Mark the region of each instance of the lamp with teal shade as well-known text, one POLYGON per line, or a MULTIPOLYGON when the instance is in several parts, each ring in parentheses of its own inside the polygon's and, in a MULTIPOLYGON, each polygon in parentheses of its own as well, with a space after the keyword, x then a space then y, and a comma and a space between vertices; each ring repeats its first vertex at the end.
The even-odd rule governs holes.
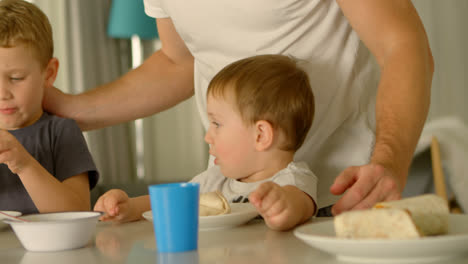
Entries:
POLYGON ((139 36, 142 39, 154 39, 158 37, 158 33, 156 27, 155 19, 150 17, 145 14, 143 0, 113 0, 110 12, 109 22, 107 31, 109 36, 116 38, 130 38, 135 35, 139 36))
POLYGON ((113 0, 111 6, 107 33, 110 37, 117 38, 131 39, 132 51, 132 65, 134 69, 142 63, 141 39, 149 40, 158 38, 158 34, 155 19, 147 16, 144 10, 144 5, 143 0, 113 0))
MULTIPOLYGON (((132 61, 132 67, 133 69, 139 66, 143 61, 142 48, 141 39, 149 40, 158 38, 158 34, 155 19, 147 16, 144 10, 144 5, 143 0, 113 0, 110 12, 107 33, 110 37, 126 39, 131 39, 132 61)), ((143 179, 145 174, 144 157, 144 136, 143 119, 138 119, 133 123, 135 124, 136 166, 136 174, 138 179, 143 179)))

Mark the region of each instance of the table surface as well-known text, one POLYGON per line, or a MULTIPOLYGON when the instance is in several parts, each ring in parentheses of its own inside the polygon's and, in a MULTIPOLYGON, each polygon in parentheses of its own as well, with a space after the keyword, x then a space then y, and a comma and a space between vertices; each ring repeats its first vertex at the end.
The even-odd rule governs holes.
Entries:
MULTIPOLYGON (((269 229, 262 220, 254 220, 245 225, 229 229, 199 232, 199 247, 197 251, 174 254, 157 254, 152 223, 145 220, 123 224, 115 224, 102 222, 98 223, 95 236, 85 248, 56 252, 29 252, 24 249, 14 233, 9 226, 0 230, 0 264, 13 263, 29 264, 54 263, 80 264, 109 263, 165 263, 190 264, 231 263, 235 264, 246 263, 278 264, 295 263, 343 263, 334 256, 309 246, 295 237, 292 231, 286 232, 278 232, 269 229)), ((468 259, 463 259, 443 263, 468 263, 468 259)), ((313 221, 331 220, 324 218, 317 218, 313 221)))

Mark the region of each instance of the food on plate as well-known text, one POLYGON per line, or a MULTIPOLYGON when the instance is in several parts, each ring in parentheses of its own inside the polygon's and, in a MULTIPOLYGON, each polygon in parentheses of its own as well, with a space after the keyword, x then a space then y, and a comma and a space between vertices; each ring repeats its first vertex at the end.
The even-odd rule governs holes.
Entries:
POLYGON ((447 233, 448 229, 449 208, 447 202, 442 198, 433 194, 424 195, 413 197, 395 201, 377 203, 373 208, 380 209, 386 209, 390 208, 404 210, 408 212, 422 236, 435 235, 447 233))
POLYGON ((200 194, 199 205, 199 216, 209 216, 225 214, 230 213, 230 208, 229 204, 224 196, 218 191, 213 192, 209 192, 200 194))
POLYGON ((372 209, 352 211, 346 212, 339 215, 334 218, 334 226, 337 237, 350 238, 384 238, 393 239, 416 238, 432 235, 438 235, 447 233, 448 229, 448 224, 449 210, 447 202, 443 199, 433 194, 427 194, 394 201, 377 203, 372 209))

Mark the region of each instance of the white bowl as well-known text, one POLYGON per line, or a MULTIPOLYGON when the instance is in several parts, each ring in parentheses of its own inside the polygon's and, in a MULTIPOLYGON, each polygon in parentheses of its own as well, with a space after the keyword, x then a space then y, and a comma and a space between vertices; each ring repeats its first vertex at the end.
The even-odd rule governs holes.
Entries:
POLYGON ((98 220, 102 213, 100 212, 85 211, 81 212, 61 212, 55 213, 31 214, 20 217, 32 222, 23 222, 12 220, 4 220, 4 222, 10 224, 16 235, 24 247, 30 251, 58 251, 78 248, 83 247, 88 243, 94 234, 98 220))
MULTIPOLYGON (((7 217, 1 214, 0 215, 0 229, 4 228, 8 226, 7 224, 2 221, 5 219, 7 219, 7 217)), ((15 211, 2 211, 4 210, 0 211, 10 215, 15 216, 21 216, 22 214, 21 212, 15 211)))

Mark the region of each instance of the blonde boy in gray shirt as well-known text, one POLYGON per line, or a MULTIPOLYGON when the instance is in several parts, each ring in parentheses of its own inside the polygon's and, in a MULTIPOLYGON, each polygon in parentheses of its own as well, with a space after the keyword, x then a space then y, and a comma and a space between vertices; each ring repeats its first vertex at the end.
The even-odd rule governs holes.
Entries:
POLYGON ((20 211, 24 214, 68 211, 91 210, 90 190, 96 185, 99 175, 82 133, 74 120, 62 118, 48 114, 42 108, 43 90, 52 86, 57 75, 59 62, 53 55, 53 43, 52 28, 47 17, 37 6, 22 0, 0 0, 0 210, 20 211))
MULTIPOLYGON (((309 169, 306 164, 293 161, 295 151, 301 146, 311 126, 314 113, 314 99, 307 75, 291 58, 281 55, 259 55, 234 62, 221 70, 211 81, 207 93, 207 109, 210 125, 204 140, 210 145, 210 153, 215 165, 191 180, 200 183, 200 192, 220 190, 229 202, 251 202, 271 229, 280 230, 287 230, 310 219, 316 211, 317 178, 309 169)), ((101 219, 123 222, 141 219, 143 212, 151 209, 148 195, 130 198, 122 190, 111 190, 99 198, 94 209, 106 213, 101 219)))

